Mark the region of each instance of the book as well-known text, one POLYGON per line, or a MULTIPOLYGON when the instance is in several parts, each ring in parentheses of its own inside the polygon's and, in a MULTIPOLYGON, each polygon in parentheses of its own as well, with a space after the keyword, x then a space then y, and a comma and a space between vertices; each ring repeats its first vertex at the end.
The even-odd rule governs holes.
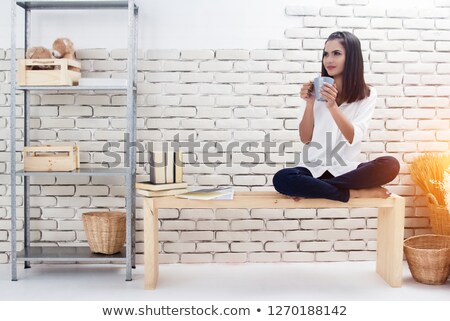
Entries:
POLYGON ((162 183, 166 183, 165 161, 165 157, 164 152, 160 151, 150 151, 149 154, 150 176, 150 181, 153 183, 157 184, 162 183))
POLYGON ((149 197, 155 197, 168 196, 180 194, 188 192, 186 188, 181 188, 179 189, 163 190, 159 191, 155 191, 143 190, 141 189, 137 190, 137 193, 144 196, 149 197))
POLYGON ((181 151, 177 151, 174 156, 175 158, 174 167, 174 171, 175 183, 179 183, 183 182, 183 154, 181 151))
POLYGON ((159 191, 166 190, 179 189, 183 188, 186 189, 188 185, 188 184, 184 182, 168 184, 154 184, 150 181, 146 181, 142 182, 137 182, 135 186, 136 186, 136 189, 139 189, 151 191, 159 191))
POLYGON ((173 183, 175 182, 174 178, 175 172, 175 163, 174 165, 175 157, 175 153, 172 151, 168 151, 164 153, 165 159, 165 183, 173 183))
POLYGON ((233 199, 234 191, 232 187, 220 187, 216 188, 209 188, 196 190, 181 194, 176 195, 176 197, 181 198, 197 200, 229 200, 233 199))

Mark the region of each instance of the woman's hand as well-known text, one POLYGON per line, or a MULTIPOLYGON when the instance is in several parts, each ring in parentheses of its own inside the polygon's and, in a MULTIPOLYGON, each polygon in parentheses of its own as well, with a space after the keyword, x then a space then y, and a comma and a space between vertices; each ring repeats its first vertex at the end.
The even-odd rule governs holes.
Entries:
POLYGON ((336 99, 338 94, 338 92, 335 84, 332 85, 328 83, 324 83, 321 89, 321 96, 325 98, 326 100, 326 104, 328 108, 332 108, 336 106, 337 107, 336 99))
POLYGON ((308 81, 310 82, 304 84, 301 89, 300 93, 300 97, 308 103, 314 103, 315 97, 314 90, 314 86, 312 81, 308 81))

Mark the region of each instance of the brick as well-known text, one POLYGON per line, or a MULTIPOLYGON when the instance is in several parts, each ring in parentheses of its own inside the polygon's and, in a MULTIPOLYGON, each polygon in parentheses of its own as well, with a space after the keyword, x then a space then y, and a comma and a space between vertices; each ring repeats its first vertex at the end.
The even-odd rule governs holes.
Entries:
POLYGON ((403 23, 403 26, 407 29, 434 29, 434 20, 432 19, 405 19, 403 23))
POLYGON ((214 262, 221 263, 245 263, 247 260, 247 254, 245 253, 215 253, 214 256, 214 262))
POLYGON ((346 251, 353 250, 364 250, 366 246, 366 245, 364 241, 336 241, 334 244, 334 249, 337 251, 342 250, 346 251))
POLYGON ((285 262, 313 262, 315 257, 314 253, 306 253, 292 252, 288 252, 286 253, 282 253, 282 261, 285 262))
POLYGON ((163 70, 163 63, 160 61, 138 61, 137 65, 137 69, 140 71, 159 71, 163 70))
POLYGON ((401 73, 402 71, 402 66, 401 64, 391 63, 373 63, 371 67, 372 72, 391 73, 401 73))
POLYGON ((436 90, 434 87, 426 86, 409 86, 404 88, 404 94, 407 96, 433 96, 436 94, 436 90))
POLYGON ((181 51, 181 59, 186 60, 207 60, 214 59, 214 55, 215 55, 214 51, 210 50, 183 50, 185 51, 181 51))
POLYGON ((450 40, 450 31, 442 31, 435 30, 431 31, 422 31, 421 34, 423 40, 447 41, 450 40))
POLYGON ((201 72, 191 72, 187 73, 180 73, 180 77, 179 81, 185 83, 195 83, 208 82, 212 82, 214 78, 214 74, 213 73, 201 72))
POLYGON ((249 79, 249 75, 245 73, 216 73, 214 77, 217 83, 247 83, 249 79))
POLYGON ((300 251, 311 252, 327 252, 331 250, 332 248, 332 242, 318 241, 314 242, 301 242, 300 245, 300 251))
POLYGON ((433 132, 427 131, 408 131, 403 134, 404 136, 404 140, 407 141, 434 141, 435 139, 435 135, 433 132))
POLYGON ((316 216, 316 210, 314 209, 285 209, 285 214, 284 214, 286 218, 295 218, 299 219, 310 218, 315 218, 316 216))
POLYGON ((388 51, 398 51, 402 50, 403 44, 403 42, 399 41, 372 41, 371 40, 370 45, 371 50, 388 51))
POLYGON ((180 105, 183 106, 213 106, 214 104, 214 97, 205 96, 187 95, 182 95, 181 98, 180 105))
MULTIPOLYGON (((250 239, 253 241, 260 241, 264 242, 269 241, 279 241, 283 240, 283 232, 279 231, 253 231, 252 230, 250 239)), ((287 234, 293 232, 286 232, 287 234)))
POLYGON ((220 50, 216 50, 216 59, 219 60, 248 60, 250 56, 250 54, 248 50, 240 49, 218 49, 220 50))
POLYGON ((149 60, 178 60, 180 57, 180 51, 176 50, 148 50, 146 53, 146 59, 149 60))
POLYGON ((264 263, 277 262, 281 261, 281 253, 249 253, 248 256, 248 262, 264 263))
POLYGON ((231 94, 232 92, 233 87, 230 85, 226 84, 201 84, 199 88, 199 93, 202 94, 214 94, 218 95, 225 94, 231 94))
POLYGON ((435 111, 431 109, 424 109, 416 108, 413 108, 409 109, 405 109, 404 112, 404 117, 406 118, 419 119, 424 119, 429 118, 431 119, 435 117, 435 111))
POLYGON ((41 230, 42 235, 41 237, 41 241, 74 241, 76 240, 76 236, 74 231, 49 231, 43 230, 42 232, 41 230))
POLYGON ((267 230, 298 230, 300 226, 299 222, 296 220, 270 220, 266 222, 267 230))
POLYGON ((309 27, 326 28, 330 28, 335 26, 336 22, 336 18, 328 17, 320 17, 314 16, 316 17, 310 17, 308 16, 303 18, 303 23, 304 27, 309 27))
POLYGON ((267 86, 265 85, 253 85, 235 84, 234 89, 236 94, 241 94, 252 95, 250 94, 259 95, 266 94, 267 92, 267 86))
POLYGON ((210 242, 206 243, 197 243, 196 253, 197 252, 229 252, 229 247, 228 243, 224 242, 222 243, 216 242, 210 242))
POLYGON ((436 29, 443 29, 447 30, 450 29, 450 21, 447 19, 436 19, 435 21, 435 25, 436 29))
POLYGON ((352 17, 350 18, 337 18, 337 25, 342 28, 368 28, 370 23, 370 19, 366 18, 356 18, 352 17))
POLYGON ((178 242, 176 243, 164 243, 163 246, 164 252, 171 253, 177 253, 194 252, 196 247, 195 243, 191 242, 186 242, 180 243, 182 242, 178 242))
POLYGON ((200 230, 210 230, 214 231, 221 230, 228 230, 230 225, 228 221, 213 221, 209 220, 211 221, 198 221, 197 224, 197 229, 200 230))
POLYGON ((230 250, 233 252, 250 252, 263 251, 264 249, 263 243, 259 242, 234 242, 230 244, 230 250))
POLYGON ((41 118, 41 128, 74 128, 75 123, 75 119, 67 119, 49 118, 41 118))
POLYGON ((334 221, 334 227, 338 229, 353 229, 364 228, 365 226, 365 220, 363 219, 337 219, 335 220, 334 221))
POLYGON ((317 239, 315 231, 309 231, 301 230, 299 231, 287 231, 285 232, 286 236, 285 239, 289 241, 302 241, 315 240, 317 239))
POLYGON ((279 219, 283 218, 283 209, 252 209, 251 212, 251 216, 252 218, 261 219, 279 219))
POLYGON ((264 250, 270 252, 280 252, 293 251, 297 251, 297 243, 295 242, 267 242, 264 247, 264 250))
POLYGON ((180 239, 182 241, 210 241, 214 239, 214 233, 211 231, 188 231, 184 232, 181 232, 180 239))
POLYGON ((372 28, 391 29, 400 29, 403 27, 402 23, 402 19, 388 18, 383 18, 372 18, 371 20, 371 24, 372 28))
POLYGON ((376 239, 377 234, 377 230, 374 230, 363 229, 359 230, 356 230, 350 231, 350 237, 352 240, 355 239, 376 239))
POLYGON ((250 51, 250 56, 249 54, 250 59, 257 60, 265 60, 263 61, 272 60, 282 60, 283 58, 283 51, 281 50, 273 50, 258 49, 250 51))
MULTIPOLYGON (((248 231, 239 232, 235 231, 227 231, 221 232, 223 231, 220 231, 216 232, 216 241, 246 241, 250 240, 250 232, 248 231)), ((281 236, 283 235, 280 232, 281 236)))
POLYGON ((233 67, 233 63, 230 61, 207 61, 205 62, 200 62, 199 67, 200 71, 218 71, 216 72, 225 71, 231 71, 233 67))
MULTIPOLYGON (((176 82, 180 81, 180 77, 180 73, 176 72, 146 72, 145 75, 145 81, 150 82, 176 82)), ((181 81, 184 82, 182 79, 181 81)))
POLYGON ((348 209, 343 208, 341 209, 318 209, 317 212, 317 216, 320 218, 344 218, 349 216, 349 212, 348 209))
POLYGON ((413 62, 417 61, 421 58, 420 57, 419 53, 413 52, 388 52, 387 55, 387 61, 392 62, 413 62))
POLYGON ((183 263, 211 263, 213 260, 212 254, 181 254, 181 257, 180 262, 183 263))
MULTIPOLYGON (((304 50, 300 51, 288 50, 290 51, 285 51, 285 59, 288 60, 313 61, 314 62, 321 59, 318 52, 313 50, 304 50)), ((288 76, 290 75, 285 75, 288 76)))
POLYGON ((419 123, 419 129, 423 129, 427 130, 434 129, 441 129, 441 130, 450 128, 449 127, 449 121, 447 120, 420 120, 419 123))
POLYGON ((162 224, 162 229, 165 230, 191 230, 195 229, 195 223, 194 221, 184 220, 178 220, 174 221, 163 221, 162 224))
POLYGON ((77 59, 87 59, 102 60, 107 59, 109 58, 109 54, 107 50, 105 49, 83 49, 81 50, 76 50, 75 54, 77 59))
POLYGON ((281 74, 277 73, 253 73, 251 74, 250 75, 250 82, 255 83, 279 83, 283 82, 283 77, 281 74))
POLYGON ((344 252, 330 252, 326 253, 317 253, 316 256, 316 261, 322 262, 325 261, 339 262, 340 261, 347 261, 348 259, 348 253, 344 252))
POLYGON ((264 71, 268 70, 268 62, 264 61, 238 61, 234 63, 234 70, 240 72, 253 72, 264 71))
POLYGON ((173 84, 169 83, 164 85, 164 91, 168 94, 197 94, 199 91, 199 87, 198 85, 188 84, 173 84))

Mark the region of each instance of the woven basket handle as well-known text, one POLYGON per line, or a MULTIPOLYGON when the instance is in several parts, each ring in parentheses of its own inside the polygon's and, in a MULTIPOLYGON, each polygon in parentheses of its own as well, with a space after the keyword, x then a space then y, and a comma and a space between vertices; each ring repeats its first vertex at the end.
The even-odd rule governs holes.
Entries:
POLYGON ((428 200, 431 204, 438 205, 439 205, 439 204, 436 198, 432 193, 428 193, 427 196, 428 200))

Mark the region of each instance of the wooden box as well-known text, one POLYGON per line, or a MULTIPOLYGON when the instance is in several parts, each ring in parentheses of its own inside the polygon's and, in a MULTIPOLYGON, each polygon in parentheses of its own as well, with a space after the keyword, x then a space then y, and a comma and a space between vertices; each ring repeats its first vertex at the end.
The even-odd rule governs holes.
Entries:
POLYGON ((19 59, 18 64, 18 75, 17 77, 19 86, 68 86, 77 85, 81 75, 80 69, 82 64, 78 61, 69 59, 19 59), (37 67, 48 68, 45 70, 36 70, 37 67))
POLYGON ((24 147, 24 171, 71 171, 80 167, 79 151, 78 146, 67 145, 61 146, 41 145, 43 146, 28 146, 24 147))

